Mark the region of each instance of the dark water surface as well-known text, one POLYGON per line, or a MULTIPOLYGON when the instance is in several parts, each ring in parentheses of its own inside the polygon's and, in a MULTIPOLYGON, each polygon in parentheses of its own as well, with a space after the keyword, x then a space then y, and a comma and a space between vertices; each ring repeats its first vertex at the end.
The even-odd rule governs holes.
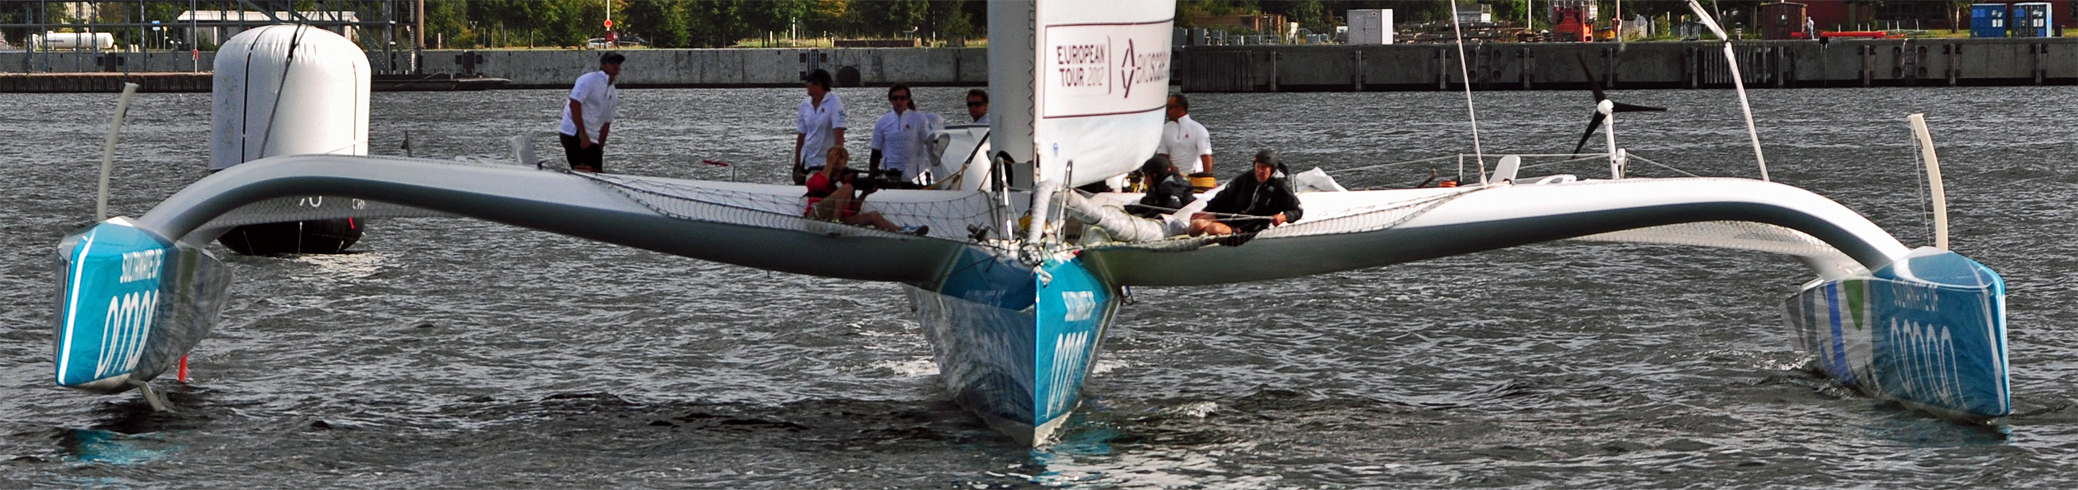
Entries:
MULTIPOLYGON (((2008 280, 2015 415, 1989 427, 1954 424, 1854 394, 1805 370, 1806 358, 1792 351, 1779 304, 1811 276, 1789 257, 1679 247, 1562 242, 1309 278, 1216 287, 1136 289, 1107 340, 1083 407, 1054 447, 1019 449, 950 402, 899 287, 768 273, 462 219, 380 219, 352 255, 251 258, 218 250, 239 274, 222 326, 193 353, 191 385, 163 382, 177 411, 155 414, 134 394, 99 396, 55 387, 50 379, 54 243, 92 219, 95 170, 115 96, 1 94, 0 167, 6 198, 0 217, 0 487, 665 487, 782 488, 1957 487, 2071 488, 2078 451, 2078 333, 2073 154, 2078 152, 2078 87, 1772 90, 1753 93, 1773 177, 1840 200, 1915 246, 1930 242, 1904 115, 1926 112, 1944 161, 1955 224, 1953 248, 1994 268, 2008 280)), ((1471 150, 1462 98, 1450 93, 1193 95, 1194 114, 1212 131, 1220 173, 1238 172, 1256 147, 1278 148, 1296 168, 1346 169, 1471 150)), ((735 161, 742 180, 779 182, 798 90, 626 90, 607 159, 610 172, 727 180, 730 170, 697 164, 703 158, 735 161)), ((420 157, 506 156, 505 136, 552 129, 562 90, 375 94, 370 134, 377 154, 394 154, 408 131, 420 157)), ((119 144, 111 210, 133 217, 207 172, 207 94, 141 94, 119 144)), ((1634 153, 1702 175, 1757 176, 1733 94, 1723 91, 1630 91, 1618 99, 1673 109, 1618 120, 1619 140, 1634 153)), ((1492 154, 1570 151, 1592 102, 1584 92, 1479 93, 1482 146, 1492 154)), ((1427 177, 1427 165, 1337 173, 1349 187, 1398 185, 1427 177)), ((884 110, 880 89, 843 89, 859 127, 884 110)), ((924 108, 957 113, 961 89, 918 89, 924 108)), ((1604 163, 1526 170, 1604 176, 1604 163)), ((1677 175, 1639 164, 1643 176, 1677 175)))

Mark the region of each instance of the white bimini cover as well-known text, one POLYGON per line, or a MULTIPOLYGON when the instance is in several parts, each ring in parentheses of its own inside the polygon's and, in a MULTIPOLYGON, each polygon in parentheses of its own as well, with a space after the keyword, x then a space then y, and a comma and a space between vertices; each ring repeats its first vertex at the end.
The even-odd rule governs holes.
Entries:
POLYGON ((228 40, 221 48, 214 64, 211 154, 211 169, 219 170, 264 157, 309 154, 366 155, 371 68, 365 54, 352 41, 324 29, 298 25, 274 25, 248 30, 228 40))

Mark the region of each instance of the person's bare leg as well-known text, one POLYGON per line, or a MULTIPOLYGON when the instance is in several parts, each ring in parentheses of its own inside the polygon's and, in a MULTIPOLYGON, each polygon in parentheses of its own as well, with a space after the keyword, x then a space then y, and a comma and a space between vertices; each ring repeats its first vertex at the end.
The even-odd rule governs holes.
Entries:
POLYGON ((857 226, 869 226, 888 231, 899 231, 900 227, 887 220, 877 212, 868 212, 851 216, 844 219, 845 223, 857 226))
POLYGON ((1234 233, 1231 227, 1217 221, 1211 213, 1197 213, 1192 216, 1190 224, 1190 236, 1215 235, 1225 235, 1234 233))
POLYGON ((844 184, 840 184, 836 190, 822 201, 824 203, 831 203, 833 212, 829 216, 833 218, 841 216, 841 212, 852 208, 854 189, 849 183, 844 184))
POLYGON ((834 219, 838 216, 836 208, 833 201, 827 198, 819 201, 811 207, 812 212, 809 217, 813 219, 824 220, 834 219))

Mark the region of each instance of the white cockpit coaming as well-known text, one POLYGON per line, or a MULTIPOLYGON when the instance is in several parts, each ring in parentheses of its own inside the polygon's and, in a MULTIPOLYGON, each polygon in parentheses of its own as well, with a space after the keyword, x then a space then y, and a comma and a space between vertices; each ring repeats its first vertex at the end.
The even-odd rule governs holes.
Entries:
POLYGON ((1480 188, 1301 193, 1307 212, 1305 220, 1264 231, 1242 246, 1167 247, 1128 243, 1095 245, 1084 254, 1112 283, 1131 286, 1206 285, 1283 278, 1395 264, 1549 241, 1578 238, 1731 247, 1799 254, 1820 277, 1833 277, 1848 271, 1877 269, 1910 250, 1856 213, 1826 199, 1794 187, 1743 179, 1629 179, 1540 185, 1503 185, 1480 188), (1742 222, 1782 228, 1776 235, 1803 234, 1779 239, 1810 238, 1798 247, 1741 247, 1729 237, 1684 241, 1631 238, 1621 233, 1687 223, 1742 222), (1404 214, 1378 219, 1368 216, 1397 203, 1409 203, 1404 214))
MULTIPOLYGON (((919 283, 932 281, 950 256, 965 245, 959 242, 898 234, 816 221, 776 212, 757 212, 779 226, 684 218, 665 215, 611 188, 570 173, 518 167, 467 166, 428 160, 320 155, 260 159, 210 176, 169 198, 137 221, 140 227, 173 242, 204 228, 214 218, 253 203, 292 196, 328 196, 360 199, 435 211, 694 258, 777 271, 849 279, 919 283)), ((799 203, 799 187, 755 184, 710 183, 717 187, 767 192, 799 203)), ((949 191, 906 191, 914 193, 953 193, 949 191)))

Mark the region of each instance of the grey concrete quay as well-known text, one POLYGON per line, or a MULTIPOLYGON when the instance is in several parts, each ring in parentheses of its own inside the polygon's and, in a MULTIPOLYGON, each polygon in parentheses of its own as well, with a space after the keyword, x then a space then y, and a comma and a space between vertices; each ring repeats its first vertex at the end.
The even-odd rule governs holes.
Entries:
MULTIPOLYGON (((2078 38, 2010 38, 2006 39, 1950 39, 1743 41, 1733 44, 1747 86, 1757 88, 2078 84, 2078 38)), ((839 86, 931 85, 975 86, 986 85, 986 48, 827 48, 823 49, 640 49, 623 51, 631 68, 618 83, 624 88, 781 87, 799 85, 803 73, 820 68, 832 71, 839 86)), ((1445 43, 1362 46, 1196 46, 1176 50, 1171 80, 1186 92, 1391 91, 1457 90, 1462 82, 1456 47, 1445 43)), ((1720 88, 1732 86, 1720 42, 1651 42, 1643 43, 1477 43, 1464 46, 1474 90, 1573 90, 1587 87, 1591 75, 1608 88, 1720 88)), ((0 52, 0 92, 93 92, 119 90, 123 79, 147 80, 146 91, 205 91, 213 53, 201 53, 198 61, 186 53, 0 52)), ((509 79, 501 88, 566 88, 573 78, 596 67, 597 50, 434 50, 422 52, 421 71, 509 79)))

